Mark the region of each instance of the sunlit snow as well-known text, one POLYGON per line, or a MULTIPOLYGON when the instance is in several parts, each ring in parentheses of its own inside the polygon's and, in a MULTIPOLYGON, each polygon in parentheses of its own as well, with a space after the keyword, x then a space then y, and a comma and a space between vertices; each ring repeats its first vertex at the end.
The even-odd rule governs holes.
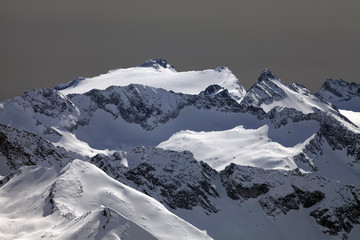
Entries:
POLYGON ((245 95, 245 90, 241 87, 238 79, 228 69, 221 71, 211 70, 179 72, 172 71, 168 69, 159 69, 136 67, 135 68, 121 69, 114 70, 96 77, 86 79, 80 82, 74 87, 70 87, 60 91, 62 94, 66 95, 76 93, 81 94, 94 89, 104 90, 110 86, 127 86, 130 84, 139 84, 186 94, 197 94, 206 89, 209 85, 216 84, 228 89, 230 93, 236 100, 240 100, 245 95))
POLYGON ((114 180, 92 164, 78 160, 75 160, 59 173, 52 169, 36 166, 22 168, 22 172, 8 183, 5 187, 0 188, 0 204, 1 208, 0 223, 0 239, 6 239, 120 239, 161 239, 165 240, 176 239, 212 239, 204 233, 167 210, 162 204, 150 197, 114 180))
POLYGON ((339 112, 346 117, 352 122, 360 128, 360 112, 356 112, 348 110, 345 110, 339 109, 339 112))
POLYGON ((204 161, 217 170, 221 170, 231 163, 235 163, 240 165, 253 166, 268 169, 279 169, 290 170, 298 167, 292 157, 300 153, 306 144, 313 136, 313 130, 320 126, 313 121, 305 131, 296 132, 298 127, 302 126, 298 124, 293 124, 292 127, 288 127, 285 131, 272 128, 265 125, 257 129, 245 129, 242 125, 229 130, 205 132, 183 131, 174 134, 170 139, 159 144, 158 147, 170 150, 182 151, 187 150, 192 152, 196 159, 204 161), (290 139, 292 139, 294 146, 290 146, 286 147, 275 141, 269 138, 278 139, 282 142, 281 138, 284 133, 290 139))

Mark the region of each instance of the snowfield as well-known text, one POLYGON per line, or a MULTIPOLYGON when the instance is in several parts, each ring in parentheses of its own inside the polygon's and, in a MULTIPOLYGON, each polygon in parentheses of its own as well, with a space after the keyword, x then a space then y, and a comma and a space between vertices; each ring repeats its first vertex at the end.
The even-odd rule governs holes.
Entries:
POLYGON ((291 157, 298 155, 312 137, 313 130, 319 127, 316 121, 306 125, 306 130, 299 132, 299 129, 305 127, 303 124, 294 124, 285 130, 279 129, 269 128, 269 126, 265 125, 257 129, 244 129, 243 125, 232 129, 223 131, 201 132, 196 132, 187 130, 176 133, 168 140, 159 144, 158 147, 163 149, 181 151, 187 150, 193 153, 196 159, 206 162, 212 167, 219 171, 222 170, 231 163, 234 163, 245 166, 253 166, 268 169, 274 169, 291 170, 298 167, 291 157), (290 140, 286 143, 294 146, 286 147, 275 141, 272 141, 270 137, 276 139, 283 138, 285 133, 290 140))
POLYGON ((103 90, 111 86, 127 86, 131 84, 137 84, 154 87, 185 94, 198 94, 209 86, 215 84, 219 85, 229 90, 230 93, 235 99, 240 100, 244 96, 245 91, 239 83, 239 80, 233 75, 229 69, 222 69, 221 71, 213 70, 178 72, 165 68, 155 69, 151 67, 134 67, 136 68, 120 69, 114 70, 108 73, 92 78, 87 78, 82 81, 79 81, 75 87, 71 86, 60 91, 63 95, 76 94, 82 94, 94 89, 103 90))
POLYGON ((170 212, 161 204, 154 199, 143 194, 114 180, 96 167, 84 161, 75 160, 58 173, 54 170, 41 167, 23 167, 20 172, 4 186, 0 190, 0 203, 2 207, 0 218, 0 239, 17 239, 21 238, 32 239, 135 239, 212 239, 204 233, 170 212))

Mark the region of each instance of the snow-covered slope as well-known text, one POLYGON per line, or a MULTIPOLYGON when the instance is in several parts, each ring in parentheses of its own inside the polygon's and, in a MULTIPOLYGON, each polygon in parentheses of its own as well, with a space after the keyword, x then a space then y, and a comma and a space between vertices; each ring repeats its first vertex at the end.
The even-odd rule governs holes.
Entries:
POLYGON ((281 107, 294 108, 299 111, 305 114, 314 112, 314 107, 323 111, 334 112, 336 111, 332 108, 329 103, 323 101, 312 94, 303 86, 299 84, 295 83, 288 86, 284 83, 276 76, 267 69, 265 69, 260 76, 255 84, 249 89, 241 103, 245 105, 249 105, 253 106, 260 107, 266 112, 268 112, 274 107, 281 107))
POLYGON ((47 168, 38 166, 24 167, 9 181, 0 188, 1 199, 0 234, 0 239, 16 239, 20 238, 33 239, 48 238, 55 239, 162 239, 166 240, 173 239, 212 239, 203 232, 171 213, 157 201, 145 195, 112 179, 93 165, 79 160, 75 160, 58 173, 52 168, 47 168))
POLYGON ((342 115, 346 117, 352 122, 360 128, 360 111, 358 112, 348 110, 340 109, 339 110, 339 111, 342 115))
POLYGON ((356 112, 360 112, 360 85, 353 82, 350 83, 343 80, 338 80, 328 79, 323 85, 317 94, 321 96, 322 98, 336 106, 339 110, 340 109, 348 110, 356 112))
POLYGON ((360 84, 352 83, 347 82, 343 80, 338 80, 328 79, 323 85, 319 91, 318 91, 317 95, 324 99, 338 108, 340 113, 346 117, 356 125, 360 128, 360 84))

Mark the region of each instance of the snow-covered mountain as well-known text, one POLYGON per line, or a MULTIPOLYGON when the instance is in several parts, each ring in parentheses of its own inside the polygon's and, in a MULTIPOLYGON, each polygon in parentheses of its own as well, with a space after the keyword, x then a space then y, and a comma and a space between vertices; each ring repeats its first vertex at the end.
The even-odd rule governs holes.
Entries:
POLYGON ((211 239, 358 239, 360 235, 360 126, 358 121, 360 113, 359 85, 341 80, 327 80, 318 93, 313 94, 300 84, 287 85, 266 68, 251 88, 247 92, 227 67, 219 67, 213 70, 179 72, 162 58, 154 58, 134 68, 112 70, 105 74, 91 78, 78 78, 54 88, 36 89, 0 103, 0 203, 0 239, 50 239, 211 239))
POLYGON ((257 81, 249 90, 246 94, 241 104, 260 107, 266 112, 268 112, 275 107, 294 108, 299 111, 305 114, 309 113, 314 112, 314 109, 317 109, 328 112, 334 112, 334 110, 328 102, 323 101, 309 92, 305 87, 299 84, 295 83, 288 86, 284 83, 276 76, 269 71, 271 70, 265 69, 260 76, 257 81))
POLYGON ((177 72, 173 66, 167 63, 165 59, 155 58, 157 59, 152 59, 136 67, 132 68, 111 70, 106 74, 91 78, 86 79, 82 78, 78 78, 67 84, 63 84, 56 87, 55 88, 65 95, 74 94, 82 94, 90 91, 93 89, 103 90, 111 86, 127 86, 131 84, 136 84, 154 87, 185 94, 198 94, 203 90, 212 84, 216 84, 228 90, 231 96, 236 100, 240 100, 245 94, 245 90, 240 84, 238 80, 227 67, 219 67, 213 70, 177 72))
POLYGON ((358 112, 360 111, 359 100, 360 102, 360 85, 353 82, 351 83, 347 82, 343 80, 338 80, 328 79, 323 85, 317 94, 330 103, 334 105, 339 109, 350 110, 358 112))
POLYGON ((360 103, 359 105, 360 99, 360 85, 353 82, 351 83, 347 82, 343 80, 336 80, 328 79, 323 85, 317 94, 322 98, 332 104, 339 109, 339 112, 351 120, 355 124, 360 127, 360 103))

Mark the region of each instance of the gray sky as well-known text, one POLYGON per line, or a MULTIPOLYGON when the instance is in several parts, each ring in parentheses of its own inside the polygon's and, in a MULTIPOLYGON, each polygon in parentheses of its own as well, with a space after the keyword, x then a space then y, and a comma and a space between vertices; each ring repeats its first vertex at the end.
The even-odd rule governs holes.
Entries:
POLYGON ((167 0, 126 1, 104 0, 100 1, 68 0, 57 1, 53 0, 0 0, 0 71, 1 77, 0 100, 19 95, 29 89, 43 87, 53 87, 58 84, 67 82, 78 76, 91 77, 115 68, 136 66, 153 57, 163 57, 179 71, 208 69, 220 66, 229 66, 245 88, 249 88, 256 80, 265 66, 287 83, 298 82, 304 85, 312 91, 317 91, 327 78, 339 78, 360 83, 360 0, 304 0, 300 1, 284 0, 248 0, 224 0, 220 1, 204 0, 183 0, 179 1, 167 0))

